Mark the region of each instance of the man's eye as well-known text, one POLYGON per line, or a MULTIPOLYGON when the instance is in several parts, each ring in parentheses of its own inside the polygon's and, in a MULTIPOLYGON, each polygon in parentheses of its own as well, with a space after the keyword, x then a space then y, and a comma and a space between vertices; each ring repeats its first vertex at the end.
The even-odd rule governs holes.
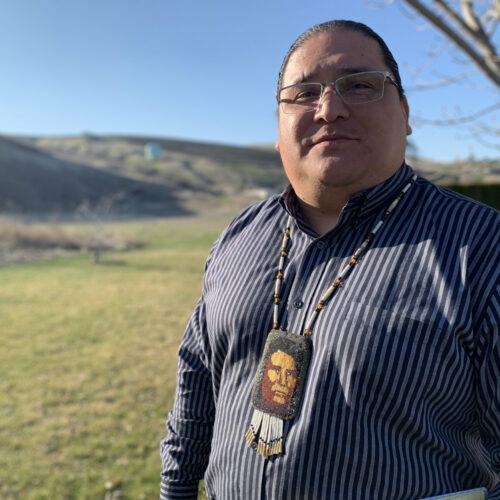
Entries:
POLYGON ((320 97, 321 89, 319 88, 302 87, 297 90, 295 94, 294 100, 303 102, 306 101, 310 101, 318 99, 320 97))
POLYGON ((377 89, 377 82, 367 79, 361 80, 350 80, 343 82, 341 91, 346 92, 369 92, 377 89))
POLYGON ((372 88, 374 87, 373 82, 365 80, 361 80, 363 81, 354 81, 350 82, 349 81, 348 88, 361 88, 359 89, 368 88, 372 88))

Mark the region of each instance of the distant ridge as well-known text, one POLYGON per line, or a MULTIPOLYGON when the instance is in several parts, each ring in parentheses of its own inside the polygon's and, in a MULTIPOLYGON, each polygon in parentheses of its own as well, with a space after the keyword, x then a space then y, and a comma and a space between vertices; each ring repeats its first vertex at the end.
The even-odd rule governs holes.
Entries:
POLYGON ((73 216, 83 205, 101 210, 105 205, 110 213, 121 215, 174 215, 191 213, 193 200, 222 196, 237 196, 248 190, 262 189, 272 191, 283 187, 285 180, 276 152, 247 148, 152 137, 120 136, 99 136, 86 134, 81 136, 39 137, 0 136, 0 214, 34 215, 53 214, 73 216), (145 145, 152 142, 159 144, 163 155, 157 160, 148 160, 143 153, 145 145))
POLYGON ((101 137, 102 140, 124 140, 132 144, 142 145, 153 142, 158 144, 163 147, 166 151, 175 152, 180 152, 205 158, 227 162, 272 162, 281 167, 279 157, 275 150, 270 146, 258 145, 249 147, 205 142, 197 142, 178 139, 174 139, 151 136, 116 136, 110 135, 101 137))

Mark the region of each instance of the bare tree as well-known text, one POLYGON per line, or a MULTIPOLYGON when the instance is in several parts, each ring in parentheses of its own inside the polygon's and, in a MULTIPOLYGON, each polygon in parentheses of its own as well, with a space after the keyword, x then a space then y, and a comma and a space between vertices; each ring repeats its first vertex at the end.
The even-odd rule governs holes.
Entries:
POLYGON ((493 36, 500 21, 500 0, 483 1, 479 0, 457 0, 453 1, 437 0, 428 1, 420 0, 402 0, 413 8, 458 47, 489 80, 500 87, 500 58, 498 51, 493 42, 493 36))
MULTIPOLYGON (((448 47, 454 47, 468 64, 470 69, 454 75, 445 75, 433 82, 419 83, 413 89, 419 91, 431 90, 465 82, 473 75, 481 75, 496 88, 500 91, 500 59, 498 46, 495 42, 496 31, 500 22, 500 0, 369 0, 369 4, 378 7, 396 3, 405 11, 404 6, 409 6, 415 16, 423 18, 440 34, 447 40, 441 47, 441 51, 448 47)), ((457 109, 452 113, 446 113, 440 118, 432 118, 413 115, 414 125, 455 126, 467 126, 468 136, 475 138, 477 142, 491 149, 500 150, 499 138, 500 130, 486 116, 500 109, 500 96, 493 91, 493 99, 489 104, 471 112, 463 113, 457 109)), ((440 51, 431 54, 428 63, 437 60, 440 51)))
MULTIPOLYGON (((484 76, 496 86, 500 88, 500 60, 498 49, 493 42, 494 35, 500 21, 500 0, 457 0, 453 1, 437 0, 402 0, 430 23, 460 50, 484 76)), ((491 149, 500 150, 498 140, 500 136, 499 129, 484 123, 476 124, 486 115, 500 108, 500 101, 496 102, 471 114, 456 116, 452 118, 433 120, 417 117, 417 122, 438 125, 451 125, 470 124, 470 132, 477 142, 491 149)))
POLYGON ((89 235, 87 246, 88 250, 93 254, 93 263, 98 264, 102 262, 102 255, 105 250, 113 249, 112 235, 107 231, 104 223, 105 219, 109 217, 115 204, 119 203, 125 199, 126 193, 122 192, 118 192, 101 197, 97 202, 92 203, 87 200, 80 204, 76 211, 86 220, 94 222, 95 226, 93 231, 89 235))

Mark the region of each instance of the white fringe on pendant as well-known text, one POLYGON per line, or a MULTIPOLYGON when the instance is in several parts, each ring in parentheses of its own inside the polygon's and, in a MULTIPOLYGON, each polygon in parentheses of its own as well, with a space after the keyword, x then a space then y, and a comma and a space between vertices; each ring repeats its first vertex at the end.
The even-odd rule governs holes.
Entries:
POLYGON ((273 455, 281 454, 283 449, 283 420, 279 418, 255 409, 250 426, 245 435, 248 446, 252 447, 257 443, 256 450, 260 455, 266 459, 273 455))

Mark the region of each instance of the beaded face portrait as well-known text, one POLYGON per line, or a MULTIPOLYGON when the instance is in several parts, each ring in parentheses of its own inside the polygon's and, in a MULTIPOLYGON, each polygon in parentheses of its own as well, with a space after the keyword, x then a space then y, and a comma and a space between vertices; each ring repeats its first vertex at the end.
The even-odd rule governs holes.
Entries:
POLYGON ((263 379, 262 388, 262 394, 264 399, 269 402, 273 402, 277 404, 288 404, 297 386, 297 368, 295 359, 290 355, 281 351, 277 351, 270 356, 267 363, 263 379))
POLYGON ((298 407, 310 356, 310 341, 306 337, 274 330, 269 334, 254 384, 252 401, 255 408, 271 415, 284 419, 293 419, 298 407))

